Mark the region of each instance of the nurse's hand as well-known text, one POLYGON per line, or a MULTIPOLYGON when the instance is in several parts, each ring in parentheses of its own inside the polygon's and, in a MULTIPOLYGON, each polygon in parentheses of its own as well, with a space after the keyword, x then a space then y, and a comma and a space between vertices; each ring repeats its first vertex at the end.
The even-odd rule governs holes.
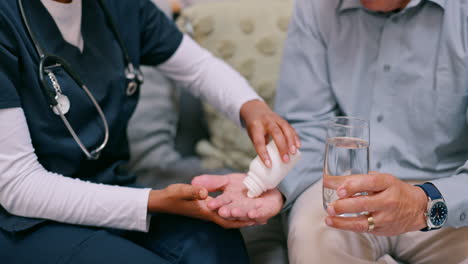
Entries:
POLYGON ((208 191, 223 191, 223 193, 215 198, 207 202, 207 205, 210 210, 217 211, 219 215, 225 219, 239 221, 253 221, 257 224, 266 224, 270 218, 278 214, 283 206, 284 202, 282 194, 276 189, 271 190, 256 198, 248 198, 246 194, 247 190, 242 181, 246 178, 246 174, 237 173, 225 175, 204 175, 195 177, 192 181, 193 185, 205 187, 208 191))
POLYGON ((208 196, 208 192, 204 187, 188 185, 189 184, 173 184, 161 190, 152 190, 150 193, 148 203, 148 212, 158 212, 185 216, 214 222, 225 228, 238 228, 253 225, 254 221, 232 221, 224 219, 207 207, 207 203, 214 198, 208 196))
POLYGON ((300 141, 296 132, 289 123, 271 110, 265 102, 258 100, 247 101, 241 108, 240 115, 242 120, 243 120, 248 133, 259 156, 267 167, 271 167, 271 160, 266 149, 266 145, 269 140, 270 135, 275 142, 277 146, 283 161, 286 163, 290 161, 289 154, 295 154, 298 148, 300 148, 300 141))

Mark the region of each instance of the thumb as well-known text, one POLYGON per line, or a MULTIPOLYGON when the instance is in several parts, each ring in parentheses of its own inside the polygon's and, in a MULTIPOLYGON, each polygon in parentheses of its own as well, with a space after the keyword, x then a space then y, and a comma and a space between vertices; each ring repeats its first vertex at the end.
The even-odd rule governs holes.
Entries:
POLYGON ((208 192, 205 188, 201 186, 185 185, 181 185, 180 189, 178 190, 177 194, 181 199, 190 200, 203 200, 207 198, 208 196, 208 192))
POLYGON ((223 190, 225 186, 229 183, 229 180, 227 176, 223 175, 202 175, 194 178, 191 183, 195 186, 200 186, 206 188, 209 192, 213 192, 223 190))

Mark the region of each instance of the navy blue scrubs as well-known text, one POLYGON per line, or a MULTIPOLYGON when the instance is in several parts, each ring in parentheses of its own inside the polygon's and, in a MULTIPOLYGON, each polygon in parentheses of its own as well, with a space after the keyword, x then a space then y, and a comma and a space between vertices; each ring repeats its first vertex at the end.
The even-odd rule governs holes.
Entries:
MULTIPOLYGON (((139 93, 127 94, 123 54, 105 19, 105 15, 95 0, 83 0, 82 29, 84 48, 82 53, 75 47, 65 42, 53 20, 39 0, 24 0, 25 11, 33 31, 46 52, 58 55, 66 60, 78 74, 102 107, 110 128, 109 142, 98 160, 88 160, 71 136, 59 117, 52 112, 40 87, 38 75, 39 58, 22 22, 16 0, 1 0, 0 8, 0 108, 21 107, 25 113, 33 144, 39 160, 46 170, 67 176, 100 183, 120 185, 132 185, 136 177, 120 168, 130 158, 126 132, 128 121, 136 106, 139 93)), ((154 216, 150 234, 115 231, 62 224, 49 221, 12 216, 0 206, 0 263, 62 263, 94 263, 105 261, 111 263, 127 263, 131 261, 137 263, 246 263, 246 254, 239 231, 227 231, 213 224, 177 216, 163 215, 154 216)), ((106 0, 106 4, 122 36, 134 65, 159 65, 173 55, 182 40, 182 35, 170 21, 148 0, 106 0)), ((71 100, 71 108, 67 116, 71 124, 88 149, 93 149, 103 141, 104 133, 98 114, 83 90, 74 83, 61 69, 54 70, 64 94, 71 100)))

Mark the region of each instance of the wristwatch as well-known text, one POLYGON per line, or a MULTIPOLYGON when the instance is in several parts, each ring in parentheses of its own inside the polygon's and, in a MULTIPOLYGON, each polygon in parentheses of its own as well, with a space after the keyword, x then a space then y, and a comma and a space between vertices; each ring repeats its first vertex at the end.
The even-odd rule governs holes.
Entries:
POLYGON ((448 214, 448 209, 444 199, 443 199, 442 195, 436 187, 431 183, 427 182, 421 185, 415 185, 421 188, 425 192, 428 197, 427 210, 425 213, 427 225, 428 226, 420 231, 428 231, 432 230, 439 229, 444 225, 447 220, 448 214))

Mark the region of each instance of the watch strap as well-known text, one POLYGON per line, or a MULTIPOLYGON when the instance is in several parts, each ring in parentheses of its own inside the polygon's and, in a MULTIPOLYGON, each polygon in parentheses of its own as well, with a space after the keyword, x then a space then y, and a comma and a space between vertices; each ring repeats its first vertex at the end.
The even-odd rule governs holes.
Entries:
POLYGON ((419 185, 415 185, 421 188, 431 200, 442 199, 442 195, 439 191, 432 183, 426 182, 426 183, 419 185))
MULTIPOLYGON (((421 188, 426 194, 431 201, 438 199, 442 199, 443 198, 441 193, 439 191, 432 183, 426 182, 426 183, 419 185, 415 185, 421 188)), ((424 232, 436 229, 440 229, 438 228, 431 228, 428 226, 420 230, 424 232)))

